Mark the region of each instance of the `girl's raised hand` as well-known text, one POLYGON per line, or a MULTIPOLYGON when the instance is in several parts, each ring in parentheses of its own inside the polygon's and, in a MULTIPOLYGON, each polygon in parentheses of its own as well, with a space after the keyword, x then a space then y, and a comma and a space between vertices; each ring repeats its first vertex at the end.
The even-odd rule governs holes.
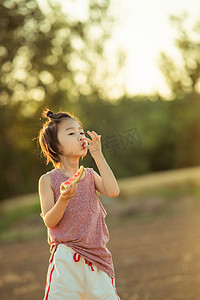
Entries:
POLYGON ((101 146, 101 135, 98 135, 96 132, 92 131, 93 132, 87 131, 88 135, 89 134, 92 139, 91 141, 89 138, 85 138, 86 141, 88 141, 88 144, 86 146, 89 150, 92 156, 94 156, 100 153, 102 153, 101 146))

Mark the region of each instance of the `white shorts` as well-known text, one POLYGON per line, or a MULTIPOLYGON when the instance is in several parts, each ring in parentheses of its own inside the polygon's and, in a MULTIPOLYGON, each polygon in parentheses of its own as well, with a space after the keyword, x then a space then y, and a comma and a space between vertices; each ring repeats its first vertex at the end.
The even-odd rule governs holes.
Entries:
POLYGON ((49 266, 47 274, 47 279, 46 284, 45 295, 43 300, 68 300, 66 299, 75 300, 121 300, 117 294, 115 286, 115 281, 111 278, 104 272, 98 268, 87 261, 73 250, 65 245, 63 244, 59 244, 55 253, 52 261, 49 266))

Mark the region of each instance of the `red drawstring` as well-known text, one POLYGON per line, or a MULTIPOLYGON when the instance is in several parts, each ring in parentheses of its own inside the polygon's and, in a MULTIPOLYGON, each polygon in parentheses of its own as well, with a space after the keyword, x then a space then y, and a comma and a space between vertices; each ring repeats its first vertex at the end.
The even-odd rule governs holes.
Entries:
POLYGON ((74 253, 73 258, 75 262, 79 262, 81 257, 78 253, 74 253), (78 255, 78 258, 76 258, 76 255, 78 255))
POLYGON ((93 266, 92 268, 92 263, 87 261, 85 258, 85 264, 89 264, 87 265, 90 266, 92 271, 94 271, 93 266))
POLYGON ((112 285, 115 291, 115 293, 117 297, 118 300, 120 300, 119 295, 118 297, 117 292, 114 284, 114 280, 115 279, 111 278, 112 280, 112 285))
MULTIPOLYGON (((74 253, 73 258, 75 262, 79 262, 81 257, 78 253, 74 253), (78 255, 78 257, 75 256, 78 255)), ((94 271, 94 269, 91 262, 88 262, 85 258, 85 264, 89 264, 87 265, 90 266, 92 271, 94 271)))

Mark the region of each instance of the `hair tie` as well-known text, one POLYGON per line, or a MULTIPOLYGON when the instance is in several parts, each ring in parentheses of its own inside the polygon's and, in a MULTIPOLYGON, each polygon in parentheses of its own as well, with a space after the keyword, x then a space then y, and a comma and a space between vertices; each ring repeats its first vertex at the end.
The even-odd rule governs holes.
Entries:
POLYGON ((53 112, 49 110, 46 115, 47 115, 47 117, 51 118, 53 116, 53 112))

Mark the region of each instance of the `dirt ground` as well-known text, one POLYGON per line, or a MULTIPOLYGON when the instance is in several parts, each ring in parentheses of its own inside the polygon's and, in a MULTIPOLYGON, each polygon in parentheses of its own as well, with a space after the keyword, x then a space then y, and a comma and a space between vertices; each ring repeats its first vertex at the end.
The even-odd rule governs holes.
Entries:
MULTIPOLYGON (((109 250, 111 250, 115 267, 116 279, 116 285, 118 293, 122 300, 200 300, 200 205, 194 204, 191 200, 187 198, 184 203, 184 209, 177 208, 175 213, 158 215, 144 222, 138 222, 134 221, 134 210, 129 210, 130 214, 128 222, 120 222, 117 224, 109 226, 110 238, 108 245, 109 250)), ((48 265, 49 253, 49 247, 45 237, 19 242, 1 243, 0 252, 0 296, 2 300, 41 300, 43 296, 48 265)))

